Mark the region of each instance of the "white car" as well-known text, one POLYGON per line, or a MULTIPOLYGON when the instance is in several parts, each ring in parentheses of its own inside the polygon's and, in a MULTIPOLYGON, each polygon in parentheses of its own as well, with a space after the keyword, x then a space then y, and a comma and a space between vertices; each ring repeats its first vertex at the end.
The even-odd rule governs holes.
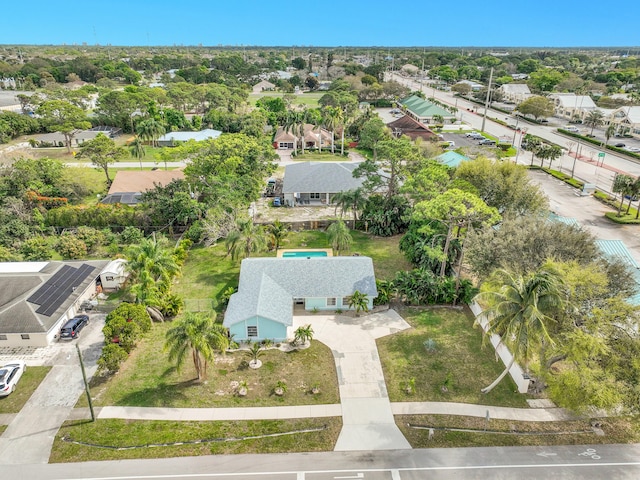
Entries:
POLYGON ((6 396, 15 391, 18 382, 26 370, 26 363, 21 360, 15 360, 8 363, 0 368, 0 396, 6 396))
POLYGON ((632 152, 636 153, 640 152, 640 148, 636 147, 630 147, 626 149, 630 152, 632 152))

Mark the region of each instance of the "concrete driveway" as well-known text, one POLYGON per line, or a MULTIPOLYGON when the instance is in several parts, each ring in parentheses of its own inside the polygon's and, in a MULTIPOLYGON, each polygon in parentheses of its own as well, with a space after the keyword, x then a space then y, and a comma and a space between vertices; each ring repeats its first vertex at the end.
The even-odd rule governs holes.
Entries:
POLYGON ((27 354, 21 356, 29 366, 36 364, 53 366, 51 370, 22 409, 13 419, 0 438, 0 455, 3 464, 31 464, 48 462, 54 438, 63 422, 68 419, 79 397, 85 390, 76 349, 76 342, 81 350, 88 378, 94 374, 97 368, 96 363, 100 355, 103 344, 102 328, 104 324, 104 314, 90 314, 90 325, 83 329, 79 338, 73 341, 56 343, 44 349, 39 349, 38 355, 32 362, 27 354))
POLYGON ((332 350, 336 365, 342 409, 343 426, 335 447, 335 451, 410 449, 410 445, 395 424, 375 341, 379 338, 411 327, 394 310, 357 317, 334 315, 315 315, 294 317, 294 327, 311 324, 314 331, 314 338, 329 346, 332 350))

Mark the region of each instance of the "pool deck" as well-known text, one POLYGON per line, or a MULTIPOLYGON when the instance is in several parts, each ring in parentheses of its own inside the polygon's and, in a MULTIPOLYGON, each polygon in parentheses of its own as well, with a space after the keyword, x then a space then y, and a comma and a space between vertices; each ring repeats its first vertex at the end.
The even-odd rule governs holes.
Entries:
MULTIPOLYGON (((301 249, 282 249, 278 250, 277 256, 278 258, 283 257, 283 254, 289 252, 326 252, 326 256, 329 257, 333 256, 333 252, 331 248, 305 248, 301 249)), ((290 258, 296 258, 294 257, 287 257, 290 258)))

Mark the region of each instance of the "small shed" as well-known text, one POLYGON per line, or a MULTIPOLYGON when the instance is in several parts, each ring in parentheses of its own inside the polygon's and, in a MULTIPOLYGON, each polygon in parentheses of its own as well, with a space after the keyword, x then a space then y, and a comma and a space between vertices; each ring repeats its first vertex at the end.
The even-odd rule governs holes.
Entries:
POLYGON ((119 290, 125 282, 128 276, 128 272, 126 270, 127 261, 123 259, 117 259, 108 263, 100 273, 99 278, 103 291, 110 291, 119 290))

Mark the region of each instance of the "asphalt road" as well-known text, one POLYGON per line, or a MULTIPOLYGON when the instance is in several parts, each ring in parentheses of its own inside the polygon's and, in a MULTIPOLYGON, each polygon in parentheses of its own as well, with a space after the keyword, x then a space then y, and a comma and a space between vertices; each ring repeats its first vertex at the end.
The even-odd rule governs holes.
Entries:
POLYGON ((194 479, 228 480, 235 479, 280 480, 325 480, 344 479, 389 480, 458 479, 545 479, 549 478, 568 479, 640 479, 640 446, 630 445, 582 446, 442 449, 363 452, 335 452, 270 455, 232 455, 142 460, 137 460, 44 465, 2 466, 2 478, 13 479, 20 478, 46 480, 75 479, 98 480, 121 480, 156 479, 171 480, 194 479))

